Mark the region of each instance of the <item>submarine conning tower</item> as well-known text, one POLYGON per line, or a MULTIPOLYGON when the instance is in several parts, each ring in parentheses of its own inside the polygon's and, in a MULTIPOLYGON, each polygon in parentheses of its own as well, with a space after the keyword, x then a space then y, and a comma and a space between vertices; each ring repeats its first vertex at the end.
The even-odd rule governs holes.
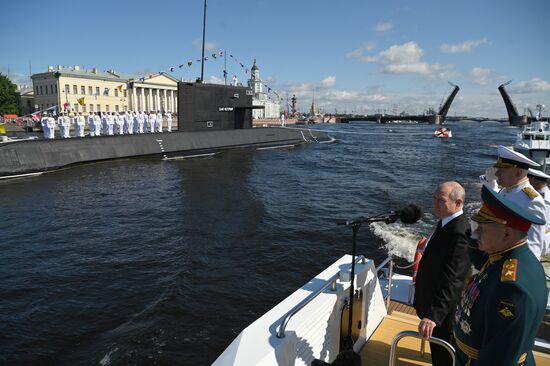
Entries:
POLYGON ((179 131, 186 131, 228 130, 239 129, 245 129, 252 128, 252 97, 253 93, 251 89, 247 87, 239 86, 185 82, 178 82, 178 115, 179 131))

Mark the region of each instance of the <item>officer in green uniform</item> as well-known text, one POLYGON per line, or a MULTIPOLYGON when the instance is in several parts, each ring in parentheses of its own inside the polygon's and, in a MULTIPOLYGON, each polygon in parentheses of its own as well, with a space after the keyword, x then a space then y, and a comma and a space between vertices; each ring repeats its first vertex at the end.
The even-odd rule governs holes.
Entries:
POLYGON ((538 260, 526 245, 527 235, 531 224, 543 225, 544 221, 521 207, 483 186, 482 191, 483 206, 472 218, 472 231, 477 234, 479 249, 471 248, 473 265, 480 270, 466 285, 455 315, 454 334, 457 357, 457 365, 536 365, 531 351, 534 344, 534 340, 544 314, 547 300, 547 293, 543 268, 538 260))

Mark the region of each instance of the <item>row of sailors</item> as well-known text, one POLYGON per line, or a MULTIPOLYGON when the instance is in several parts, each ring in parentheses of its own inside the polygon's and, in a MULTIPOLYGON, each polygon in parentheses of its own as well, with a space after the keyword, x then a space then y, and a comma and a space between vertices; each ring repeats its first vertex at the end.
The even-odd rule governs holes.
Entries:
MULTIPOLYGON (((104 112, 100 115, 92 112, 85 118, 81 112, 71 118, 67 113, 62 113, 55 119, 53 115, 49 114, 41 119, 41 124, 44 134, 44 138, 51 139, 55 138, 55 128, 58 126, 62 138, 70 138, 71 123, 74 128, 78 137, 85 137, 84 131, 87 123, 90 136, 100 136, 102 133, 106 135, 138 134, 147 133, 163 132, 163 125, 164 121, 162 113, 152 111, 148 114, 145 112, 134 112, 130 111, 119 114, 117 111, 112 113, 104 112)), ((168 112, 163 115, 166 117, 167 131, 171 133, 172 125, 172 114, 168 112)))

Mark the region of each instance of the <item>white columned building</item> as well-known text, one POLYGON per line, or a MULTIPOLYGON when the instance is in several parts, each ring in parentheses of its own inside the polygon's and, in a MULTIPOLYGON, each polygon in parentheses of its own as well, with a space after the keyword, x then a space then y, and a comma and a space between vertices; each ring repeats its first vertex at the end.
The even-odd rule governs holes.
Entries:
POLYGON ((177 113, 176 103, 177 93, 177 80, 169 75, 163 73, 161 74, 150 75, 147 77, 128 81, 128 88, 132 94, 139 96, 139 101, 131 98, 129 109, 138 111, 155 111, 159 110, 163 112, 177 113))

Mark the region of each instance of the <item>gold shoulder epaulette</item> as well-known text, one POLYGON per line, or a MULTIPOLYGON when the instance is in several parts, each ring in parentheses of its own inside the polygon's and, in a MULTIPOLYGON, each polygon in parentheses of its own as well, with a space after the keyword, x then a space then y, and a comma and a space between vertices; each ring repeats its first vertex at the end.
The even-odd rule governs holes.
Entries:
POLYGON ((539 193, 531 187, 526 187, 522 189, 523 192, 527 194, 530 199, 533 199, 540 195, 539 194, 539 193))
POLYGON ((517 259, 509 259, 505 260, 502 267, 501 278, 501 282, 516 281, 516 275, 517 271, 518 261, 517 259))

